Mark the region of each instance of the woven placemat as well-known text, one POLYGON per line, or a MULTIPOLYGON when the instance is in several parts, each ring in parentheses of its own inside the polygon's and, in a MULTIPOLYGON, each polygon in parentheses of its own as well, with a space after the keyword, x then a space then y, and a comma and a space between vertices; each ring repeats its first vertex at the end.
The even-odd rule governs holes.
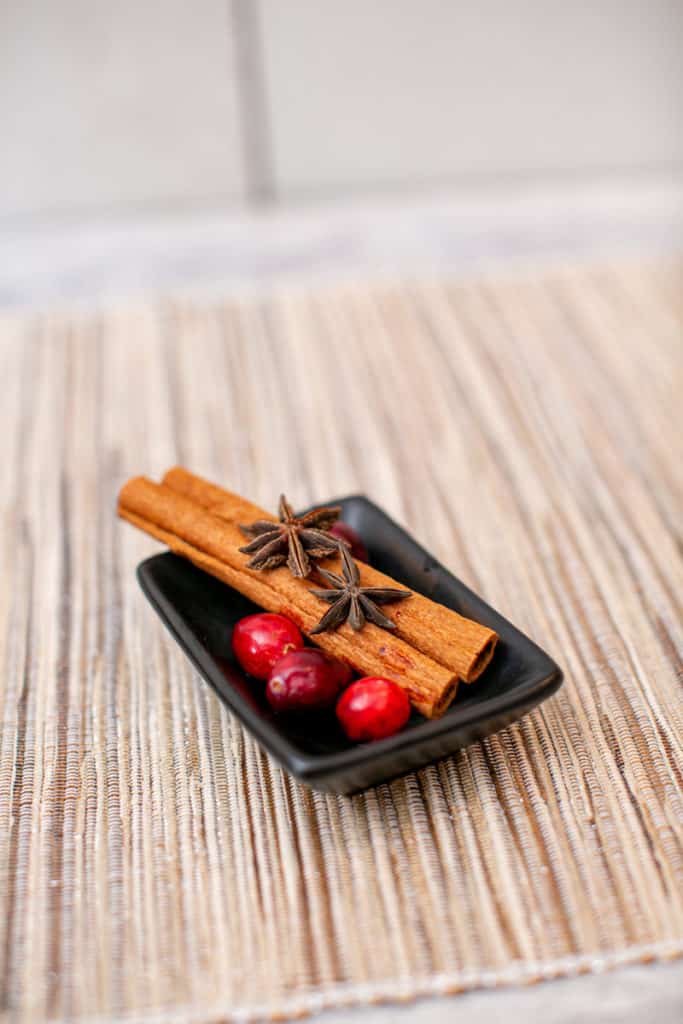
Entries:
POLYGON ((638 960, 679 956, 683 948, 683 737, 680 525, 683 505, 683 271, 671 264, 583 269, 469 282, 425 282, 278 293, 229 302, 180 300, 102 312, 7 317, 0 330, 2 550, 0 577, 0 1011, 9 1021, 206 1021, 292 1015, 328 1006, 527 981, 638 960), (351 799, 318 794, 300 787, 261 752, 198 678, 142 597, 133 570, 155 545, 114 517, 116 488, 132 473, 159 474, 176 461, 272 507, 282 488, 298 506, 347 492, 364 491, 406 525, 438 558, 552 653, 567 674, 562 691, 523 721, 450 759, 351 799))

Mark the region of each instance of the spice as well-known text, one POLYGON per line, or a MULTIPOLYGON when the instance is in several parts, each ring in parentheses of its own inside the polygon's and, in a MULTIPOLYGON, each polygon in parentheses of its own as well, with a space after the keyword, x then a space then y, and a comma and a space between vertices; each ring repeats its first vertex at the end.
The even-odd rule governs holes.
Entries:
MULTIPOLYGON (((412 599, 387 608, 387 615, 397 626, 394 635, 440 664, 449 668, 466 683, 474 682, 486 668, 492 658, 498 640, 494 631, 419 593, 414 593, 412 599)), ((235 524, 251 518, 258 519, 268 518, 268 514, 239 495, 217 486, 189 472, 181 467, 177 466, 168 471, 163 478, 164 485, 177 494, 185 497, 212 514, 219 521, 235 524)), ((395 586, 397 582, 370 565, 358 565, 362 585, 370 587, 395 586)), ((326 568, 336 572, 342 569, 337 555, 326 563, 326 568)), ((322 644, 324 638, 336 634, 324 634, 316 641, 322 644)), ((358 635, 360 640, 368 632, 369 626, 358 635)), ((264 581, 272 574, 258 574, 264 581)))
MULTIPOLYGON (((292 577, 285 565, 264 573, 248 568, 248 556, 238 551, 240 534, 237 525, 214 515, 197 502, 163 485, 141 477, 128 481, 119 495, 119 515, 164 543, 173 551, 240 592, 266 611, 287 616, 309 637, 320 616, 320 601, 312 594, 309 581, 292 577)), ((398 636, 369 623, 359 634, 345 623, 336 631, 315 636, 316 644, 329 654, 350 665, 362 675, 392 677, 406 692, 414 707, 430 719, 443 714, 455 696, 458 680, 454 672, 425 655, 398 636)))
POLYGON ((381 612, 377 605, 399 601, 412 596, 410 591, 387 587, 379 588, 361 586, 359 570, 348 549, 342 545, 340 551, 342 566, 342 576, 318 567, 318 574, 333 587, 328 590, 312 590, 313 595, 333 605, 312 631, 312 635, 336 629, 347 620, 354 631, 360 631, 367 620, 384 629, 395 630, 397 625, 381 612))
POLYGON ((279 522, 259 519, 248 525, 240 525, 240 529, 246 536, 254 538, 249 544, 239 548, 241 552, 252 555, 248 567, 259 570, 267 570, 278 567, 286 563, 294 577, 305 578, 311 573, 311 561, 337 553, 339 542, 325 531, 336 522, 342 510, 338 507, 319 507, 297 518, 285 495, 281 495, 278 508, 279 522))

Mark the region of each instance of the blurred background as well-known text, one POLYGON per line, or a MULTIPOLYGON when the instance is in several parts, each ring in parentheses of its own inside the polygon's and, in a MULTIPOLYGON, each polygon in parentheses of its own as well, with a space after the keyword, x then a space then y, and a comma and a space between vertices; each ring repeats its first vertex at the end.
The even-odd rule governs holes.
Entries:
POLYGON ((342 269, 354 260, 379 267, 460 262, 612 245, 679 245, 683 230, 683 59, 683 0, 581 0, 572 4, 534 0, 480 0, 476 4, 437 0, 195 0, 122 0, 115 4, 86 0, 3 0, 0 4, 0 121, 4 129, 0 163, 1 295, 8 303, 55 296, 317 269, 342 269))

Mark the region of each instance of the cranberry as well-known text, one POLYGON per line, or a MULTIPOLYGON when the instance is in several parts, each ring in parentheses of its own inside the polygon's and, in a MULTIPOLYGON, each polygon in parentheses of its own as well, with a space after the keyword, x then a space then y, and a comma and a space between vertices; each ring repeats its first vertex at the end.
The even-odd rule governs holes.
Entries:
POLYGON ((410 717, 410 703, 404 690, 391 680, 380 677, 364 677, 352 683, 344 692, 337 703, 336 712, 344 730, 349 738, 356 741, 381 739, 392 735, 400 730, 410 717))
POLYGON ((338 521, 330 527, 328 532, 334 536, 346 542, 353 557, 359 561, 368 562, 369 558, 367 549, 360 535, 353 528, 343 521, 338 521))
POLYGON ((260 679, 266 679, 274 665, 281 657, 289 652, 303 647, 303 638, 297 626, 284 616, 268 613, 257 613, 241 619, 234 628, 232 638, 233 651, 242 668, 251 675, 260 679))
POLYGON ((326 654, 324 655, 328 660, 329 664, 329 668, 337 683, 339 693, 347 687, 353 678, 353 671, 351 667, 345 663, 326 654))
POLYGON ((266 689, 266 696, 273 709, 280 712, 313 710, 331 706, 335 701, 340 691, 340 669, 341 663, 316 649, 307 648, 288 653, 278 661, 270 673, 266 689))

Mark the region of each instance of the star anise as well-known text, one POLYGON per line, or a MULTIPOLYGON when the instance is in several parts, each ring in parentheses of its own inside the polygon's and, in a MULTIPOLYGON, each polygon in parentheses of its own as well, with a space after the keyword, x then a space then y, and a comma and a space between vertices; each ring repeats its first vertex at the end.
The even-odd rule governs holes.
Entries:
POLYGON ((239 551, 252 555, 247 567, 259 570, 271 569, 286 563, 295 577, 307 577, 311 570, 311 561, 336 553, 339 548, 338 541, 326 532, 340 516, 341 509, 337 507, 322 507, 314 509, 302 516, 296 517, 285 496, 281 495, 278 508, 279 522, 260 520, 239 527, 246 536, 255 538, 239 551))
POLYGON ((392 630, 396 629, 396 624, 379 610, 378 605, 402 600, 411 596, 411 592, 393 588, 361 587, 358 567, 347 549, 340 545, 343 576, 318 567, 317 571, 322 578, 331 585, 332 589, 311 591, 315 596, 332 605, 310 634, 316 634, 327 630, 336 629, 348 620, 353 630, 360 631, 367 620, 385 629, 392 630))

